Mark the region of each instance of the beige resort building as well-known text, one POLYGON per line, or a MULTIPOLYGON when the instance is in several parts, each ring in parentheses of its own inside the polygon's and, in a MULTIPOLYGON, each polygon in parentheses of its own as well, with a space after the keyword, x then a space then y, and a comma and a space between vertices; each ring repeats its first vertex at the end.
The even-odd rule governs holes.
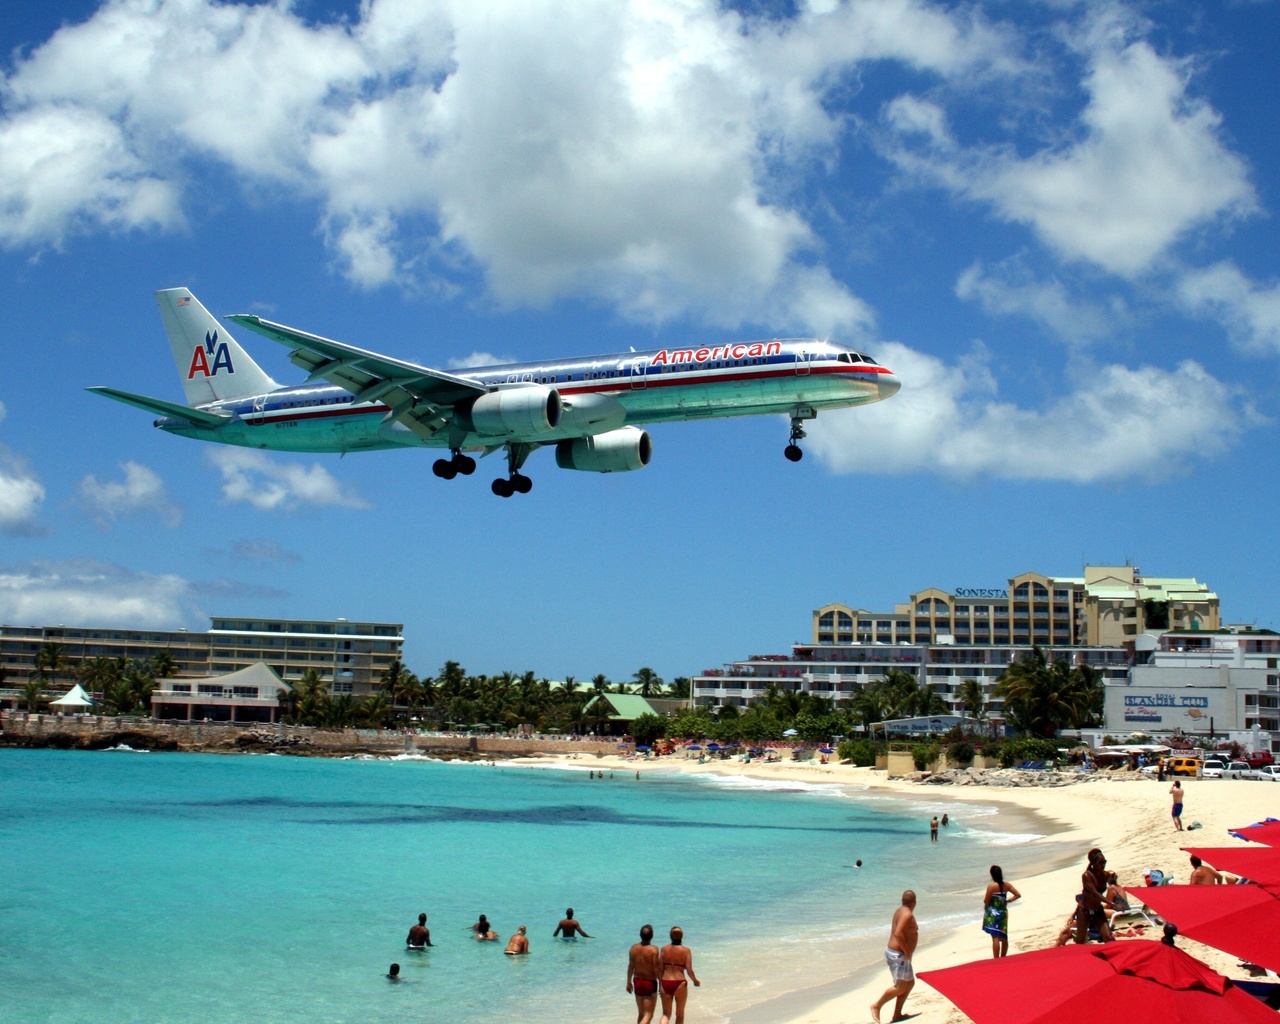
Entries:
POLYGON ((910 595, 907 603, 896 604, 892 612, 875 612, 836 602, 813 611, 812 644, 927 644, 1114 647, 1131 646, 1143 632, 1172 629, 1212 631, 1221 628, 1218 596, 1194 578, 1145 577, 1136 566, 1085 566, 1083 577, 1051 577, 1030 571, 1010 578, 1004 588, 958 588, 951 592, 932 587, 910 595))

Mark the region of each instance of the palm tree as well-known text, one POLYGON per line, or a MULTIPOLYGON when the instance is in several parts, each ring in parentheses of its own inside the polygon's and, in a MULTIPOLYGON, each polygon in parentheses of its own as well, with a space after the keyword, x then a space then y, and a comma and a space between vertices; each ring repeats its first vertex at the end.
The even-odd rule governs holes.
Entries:
POLYGON ((297 718, 302 724, 315 725, 322 723, 326 717, 330 698, 328 684, 315 668, 308 668, 294 686, 298 694, 297 718))
POLYGON ((959 693, 960 701, 968 717, 979 720, 985 719, 986 714, 986 702, 985 693, 981 682, 975 678, 969 678, 962 681, 959 693))
POLYGON ((382 687, 386 691, 393 706, 405 705, 411 717, 421 694, 421 687, 417 677, 406 669, 401 661, 397 659, 386 668, 382 676, 382 687))
POLYGON ((87 659, 81 663, 77 670, 77 674, 80 684, 91 693, 105 693, 108 687, 122 678, 121 667, 116 659, 104 656, 96 656, 87 659))
POLYGON ((179 664, 171 649, 166 648, 152 655, 150 662, 151 675, 157 680, 173 678, 180 674, 179 664))
POLYGON ((390 700, 385 690, 378 690, 365 697, 359 707, 359 713, 369 727, 380 728, 385 725, 391 712, 391 705, 390 700))
POLYGON ((650 667, 643 667, 634 674, 634 678, 639 685, 639 696, 646 698, 655 694, 655 691, 660 691, 664 681, 650 667))
POLYGON ((997 683, 993 694, 1003 700, 1006 718, 1019 729, 1031 735, 1053 737, 1059 728, 1091 723, 1100 713, 1103 691, 1094 671, 1086 665, 1072 668, 1063 660, 1048 664, 1043 652, 1037 646, 1024 658, 1008 666, 997 683))
POLYGON ((67 664, 64 645, 50 641, 41 645, 34 658, 32 676, 37 677, 46 685, 50 680, 56 681, 59 673, 67 664))
POLYGON ((46 686, 44 680, 38 675, 34 675, 22 688, 22 697, 28 711, 38 713, 42 704, 47 700, 44 694, 46 686))

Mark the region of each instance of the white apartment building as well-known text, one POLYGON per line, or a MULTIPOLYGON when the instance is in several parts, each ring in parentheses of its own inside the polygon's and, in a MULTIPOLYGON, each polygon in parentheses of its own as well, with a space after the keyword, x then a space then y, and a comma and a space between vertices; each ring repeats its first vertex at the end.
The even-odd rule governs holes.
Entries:
POLYGON ((1251 749, 1266 749, 1280 754, 1280 636, 1270 631, 1238 628, 1213 632, 1173 631, 1159 636, 1145 663, 1135 664, 1125 679, 1107 679, 1104 721, 1108 732, 1121 735, 1136 732, 1168 734, 1177 730, 1192 736, 1251 734, 1251 749))

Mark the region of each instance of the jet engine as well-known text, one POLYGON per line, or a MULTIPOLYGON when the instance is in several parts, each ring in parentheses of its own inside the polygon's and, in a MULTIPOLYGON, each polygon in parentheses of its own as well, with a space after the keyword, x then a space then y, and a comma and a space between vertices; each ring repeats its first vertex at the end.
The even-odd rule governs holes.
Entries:
POLYGON ((559 468, 602 473, 633 471, 644 467, 649 463, 652 452, 652 443, 649 433, 636 427, 628 426, 588 437, 557 442, 556 461, 559 468))
POLYGON ((458 406, 456 410, 457 421, 464 430, 486 437, 533 436, 554 431, 560 423, 563 406, 559 391, 543 386, 527 386, 495 390, 458 406))

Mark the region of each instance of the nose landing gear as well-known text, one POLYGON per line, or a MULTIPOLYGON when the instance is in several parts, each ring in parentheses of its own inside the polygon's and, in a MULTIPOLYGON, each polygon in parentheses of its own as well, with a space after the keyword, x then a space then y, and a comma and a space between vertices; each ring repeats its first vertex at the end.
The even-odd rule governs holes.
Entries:
POLYGON ((790 419, 790 435, 789 442, 784 451, 785 457, 792 462, 799 462, 803 457, 803 451, 797 442, 803 439, 807 436, 803 426, 804 420, 816 419, 816 410, 809 406, 797 406, 792 411, 790 419))

